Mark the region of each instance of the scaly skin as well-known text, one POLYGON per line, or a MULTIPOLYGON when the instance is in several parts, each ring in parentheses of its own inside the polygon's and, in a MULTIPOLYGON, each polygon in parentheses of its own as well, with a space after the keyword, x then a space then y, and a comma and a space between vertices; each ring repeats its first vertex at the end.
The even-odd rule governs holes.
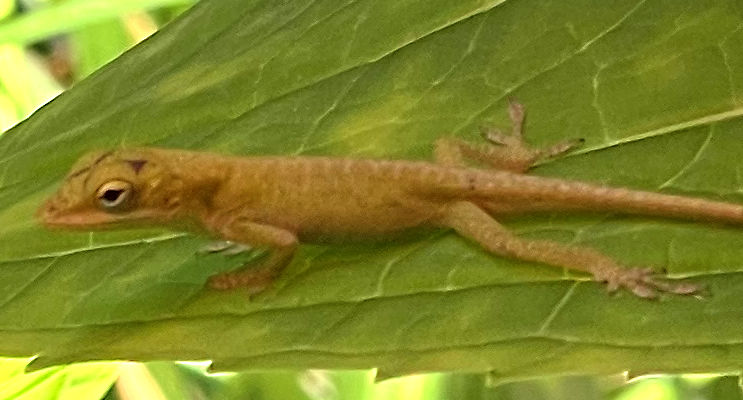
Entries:
POLYGON ((122 224, 164 225, 183 229, 207 231, 216 237, 240 243, 270 247, 273 251, 259 265, 210 277, 210 287, 222 289, 244 286, 253 294, 264 290, 290 261, 298 243, 332 237, 385 235, 420 226, 449 227, 495 254, 588 272, 597 280, 606 281, 611 291, 622 286, 642 297, 655 297, 659 291, 691 295, 699 290, 696 285, 669 282, 653 277, 648 269, 629 269, 595 250, 548 241, 520 239, 493 219, 497 215, 549 210, 583 210, 606 211, 743 224, 743 206, 730 203, 597 186, 579 182, 523 175, 534 162, 569 150, 576 142, 562 143, 544 151, 531 149, 521 140, 522 107, 511 104, 514 133, 509 138, 496 131, 484 132, 492 143, 482 147, 451 139, 437 141, 437 163, 405 161, 341 159, 317 157, 232 157, 208 153, 150 148, 126 149, 88 154, 75 165, 56 195, 47 201, 39 211, 40 220, 48 226, 81 229, 112 228, 122 224), (473 159, 501 169, 477 169, 464 166, 463 158, 473 159))

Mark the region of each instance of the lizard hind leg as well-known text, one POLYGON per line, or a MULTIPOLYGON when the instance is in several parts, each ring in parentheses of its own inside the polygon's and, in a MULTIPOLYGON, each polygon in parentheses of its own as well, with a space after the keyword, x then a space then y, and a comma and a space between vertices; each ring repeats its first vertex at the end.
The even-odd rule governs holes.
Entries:
POLYGON ((523 130, 525 115, 523 106, 517 102, 509 101, 509 113, 512 123, 512 131, 510 135, 505 134, 498 129, 481 127, 481 135, 487 142, 483 144, 475 144, 457 139, 445 138, 437 140, 435 153, 437 162, 448 165, 459 166, 466 165, 465 159, 482 163, 497 169, 502 169, 522 173, 527 171, 535 164, 540 161, 558 156, 575 148, 583 143, 583 139, 566 140, 544 149, 533 148, 526 143, 523 137, 523 130))
POLYGON ((460 235, 476 242, 493 254, 528 261, 537 262, 591 274, 596 281, 606 282, 610 291, 624 288, 643 298, 655 298, 660 293, 664 292, 685 295, 694 294, 700 292, 700 287, 694 284, 670 282, 656 277, 651 269, 624 267, 609 257, 593 249, 569 245, 547 240, 533 240, 521 238, 510 232, 474 203, 463 201, 451 204, 440 223, 444 226, 452 228, 460 235))

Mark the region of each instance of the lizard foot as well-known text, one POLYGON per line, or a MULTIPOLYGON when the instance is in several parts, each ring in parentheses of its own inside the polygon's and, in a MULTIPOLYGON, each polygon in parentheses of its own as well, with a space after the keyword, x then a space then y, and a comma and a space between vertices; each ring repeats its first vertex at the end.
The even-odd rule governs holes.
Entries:
POLYGON ((629 269, 616 267, 600 271, 594 273, 594 280, 601 281, 607 283, 609 292, 613 292, 621 288, 626 288, 639 297, 651 299, 657 298, 660 293, 669 293, 681 295, 692 295, 699 294, 703 287, 697 284, 687 283, 670 282, 660 277, 656 276, 653 270, 649 268, 633 268, 629 269))
POLYGON ((579 146, 583 143, 583 139, 566 140, 544 149, 535 148, 527 144, 523 137, 523 130, 525 115, 523 106, 515 101, 509 101, 509 113, 512 124, 512 134, 505 134, 498 129, 487 127, 480 127, 481 134, 487 143, 472 143, 458 139, 442 137, 437 140, 434 153, 438 163, 456 166, 467 166, 467 161, 485 164, 496 169, 502 169, 520 173, 526 172, 538 162, 558 156, 579 146))
POLYGON ((524 107, 519 103, 509 99, 509 115, 512 122, 512 134, 505 134, 498 129, 490 127, 480 127, 482 137, 488 142, 489 148, 480 154, 467 154, 471 157, 478 158, 495 166, 505 166, 509 169, 522 172, 526 171, 539 161, 556 157, 565 153, 583 144, 584 139, 575 139, 563 141, 544 149, 533 148, 525 142, 523 132, 525 116, 524 107))
POLYGON ((208 282, 208 286, 213 289, 220 290, 227 290, 242 287, 246 288, 250 296, 261 293, 270 286, 274 279, 274 271, 269 268, 250 268, 250 269, 233 272, 227 272, 215 275, 209 278, 208 282))

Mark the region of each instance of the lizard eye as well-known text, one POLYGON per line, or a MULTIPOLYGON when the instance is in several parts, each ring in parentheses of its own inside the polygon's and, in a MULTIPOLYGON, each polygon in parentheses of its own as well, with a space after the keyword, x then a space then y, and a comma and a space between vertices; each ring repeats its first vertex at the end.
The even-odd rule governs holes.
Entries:
POLYGON ((97 191, 96 197, 99 203, 104 209, 111 210, 119 209, 126 204, 128 199, 131 197, 132 185, 128 182, 120 180, 114 180, 104 183, 97 191))

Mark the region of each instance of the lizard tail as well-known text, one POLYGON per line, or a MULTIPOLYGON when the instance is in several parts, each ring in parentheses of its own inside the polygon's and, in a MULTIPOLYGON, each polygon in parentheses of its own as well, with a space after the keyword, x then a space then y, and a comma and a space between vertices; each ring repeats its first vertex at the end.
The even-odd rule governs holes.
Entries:
POLYGON ((473 176, 466 177, 466 182, 459 181, 465 185, 467 190, 459 191, 471 194, 468 199, 495 213, 506 213, 538 211, 579 210, 590 211, 611 211, 628 214, 668 217, 691 220, 702 220, 733 224, 743 224, 743 205, 692 197, 672 195, 621 188, 614 188, 580 182, 495 171, 484 171, 473 176))

